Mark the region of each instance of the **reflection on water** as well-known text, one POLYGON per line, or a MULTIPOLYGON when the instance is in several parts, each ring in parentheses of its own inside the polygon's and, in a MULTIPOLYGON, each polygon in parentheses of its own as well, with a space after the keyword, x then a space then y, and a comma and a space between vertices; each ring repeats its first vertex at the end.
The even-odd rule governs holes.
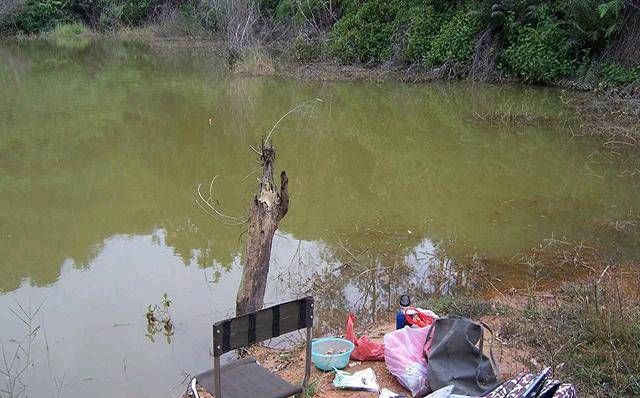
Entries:
POLYGON ((40 397, 64 374, 66 395, 91 394, 95 397, 173 396, 184 371, 195 372, 209 365, 209 324, 232 313, 239 280, 243 230, 214 223, 194 205, 195 187, 218 173, 217 198, 228 213, 243 214, 256 187, 249 173, 257 167, 248 145, 257 143, 281 115, 303 101, 320 97, 325 101, 284 121, 275 135, 279 167, 288 170, 292 206, 275 239, 266 305, 311 291, 317 298, 321 331, 340 330, 346 308, 356 311, 362 320, 383 320, 399 294, 408 291, 447 292, 461 285, 482 288, 499 278, 507 287, 522 278, 521 269, 511 266, 514 255, 551 236, 613 244, 626 256, 637 255, 635 242, 618 238, 600 227, 603 221, 623 218, 640 203, 637 178, 619 178, 615 165, 591 162, 597 144, 567 139, 558 125, 492 128, 473 119, 473 114, 507 110, 544 115, 547 121, 561 119, 565 111, 558 91, 538 88, 476 86, 458 83, 425 85, 299 82, 272 78, 239 78, 228 75, 214 56, 200 54, 201 49, 165 50, 134 43, 95 41, 85 45, 57 47, 42 41, 0 43, 0 324, 0 344, 9 348, 25 331, 8 309, 16 304, 46 302, 38 319, 43 331, 33 351, 39 361, 29 373, 29 392, 40 397), (147 340, 144 312, 166 292, 173 301, 171 314, 175 329, 172 344, 147 340))

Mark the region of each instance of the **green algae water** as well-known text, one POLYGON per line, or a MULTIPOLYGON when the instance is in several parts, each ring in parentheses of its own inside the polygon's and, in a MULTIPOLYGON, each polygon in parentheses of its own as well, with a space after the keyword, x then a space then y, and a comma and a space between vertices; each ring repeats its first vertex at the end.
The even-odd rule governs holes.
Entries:
MULTIPOLYGON (((516 264, 518 255, 546 239, 595 242, 615 249, 622 258, 636 258, 637 243, 602 226, 636 213, 640 204, 639 179, 621 172, 618 163, 601 161, 599 143, 570 137, 569 115, 560 90, 517 86, 498 87, 460 83, 410 85, 397 83, 309 82, 267 77, 238 77, 227 72, 224 60, 201 48, 172 49, 131 42, 88 40, 74 44, 40 41, 0 42, 0 344, 10 354, 25 337, 25 325, 11 312, 43 305, 33 322, 38 328, 25 381, 30 396, 153 397, 173 397, 182 393, 187 375, 209 367, 210 323, 232 314, 241 271, 242 227, 228 227, 209 218, 195 203, 197 185, 207 188, 215 175, 214 196, 228 214, 243 217, 255 190, 257 166, 252 149, 283 114, 303 102, 319 98, 284 120, 274 134, 278 168, 288 172, 291 207, 275 238, 265 303, 270 304, 312 291, 317 296, 325 331, 340 327, 347 308, 374 320, 380 308, 394 307, 397 296, 410 286, 413 293, 443 286, 434 267, 474 256, 506 287, 522 283, 523 274, 516 264), (159 302, 164 292, 174 301, 170 311, 176 330, 169 343, 164 336, 147 337, 146 306, 159 302), (540 121, 516 125, 488 123, 482 115, 497 113, 540 115, 540 121)), ((457 273, 444 278, 444 284, 462 284, 465 278, 457 273)))

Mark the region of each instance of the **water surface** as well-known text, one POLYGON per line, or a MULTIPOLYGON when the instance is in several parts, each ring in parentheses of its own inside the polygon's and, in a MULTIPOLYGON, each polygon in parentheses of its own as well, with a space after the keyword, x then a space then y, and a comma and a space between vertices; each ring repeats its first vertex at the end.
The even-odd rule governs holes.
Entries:
MULTIPOLYGON (((177 396, 185 372, 195 372, 209 366, 209 324, 232 313, 241 271, 242 227, 228 227, 214 221, 194 205, 196 186, 219 174, 214 195, 227 213, 242 216, 256 188, 254 147, 282 114, 306 100, 322 98, 283 121, 274 136, 278 169, 287 169, 292 204, 275 240, 266 303, 274 303, 302 294, 314 285, 326 331, 351 308, 365 318, 376 318, 379 308, 391 305, 405 289, 438 288, 433 266, 480 256, 487 271, 507 285, 517 285, 523 277, 513 258, 545 239, 588 240, 616 247, 623 256, 636 256, 634 245, 600 228, 603 221, 622 218, 637 210, 640 199, 638 178, 621 177, 617 164, 596 161, 600 144, 570 137, 562 120, 569 116, 560 90, 515 86, 497 87, 459 83, 416 85, 394 83, 308 82, 265 77, 239 77, 228 74, 221 59, 202 49, 169 50, 143 44, 99 40, 71 46, 38 41, 0 43, 0 344, 10 353, 24 336, 25 327, 9 310, 45 303, 34 321, 40 328, 32 353, 34 364, 25 377, 31 396, 90 396, 97 397, 177 396), (174 302, 171 311, 176 328, 170 345, 160 336, 154 343, 146 337, 146 305, 158 302, 165 291, 174 302), (478 121, 474 115, 496 111, 544 116, 539 123, 497 127, 478 121)), ((444 279, 461 281, 459 274, 444 279)))

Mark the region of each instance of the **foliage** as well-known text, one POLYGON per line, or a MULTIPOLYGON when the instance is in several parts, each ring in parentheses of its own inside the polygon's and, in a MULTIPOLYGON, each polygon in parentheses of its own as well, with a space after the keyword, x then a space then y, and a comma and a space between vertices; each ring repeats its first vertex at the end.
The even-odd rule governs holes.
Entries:
POLYGON ((299 0, 295 2, 294 21, 295 24, 300 25, 304 24, 307 21, 311 21, 315 20, 315 17, 328 7, 331 7, 327 4, 325 4, 324 0, 299 0))
POLYGON ((53 36, 58 37, 70 37, 87 34, 89 33, 89 29, 83 24, 78 22, 73 22, 75 23, 61 24, 57 25, 52 32, 51 32, 53 36))
POLYGON ((122 9, 121 20, 124 23, 128 25, 139 25, 143 22, 149 11, 151 4, 151 0, 121 0, 121 5, 122 9))
POLYGON ((154 27, 159 33, 169 36, 186 36, 190 37, 205 36, 211 32, 217 32, 220 30, 221 22, 219 11, 211 1, 188 0, 182 3, 177 9, 171 6, 162 7, 161 15, 154 27))
POLYGON ((621 13, 624 2, 623 0, 604 1, 602 0, 564 0, 559 2, 558 9, 563 21, 562 26, 568 36, 569 43, 578 51, 588 48, 590 52, 596 52, 604 48, 611 37, 618 32, 622 24, 621 13))
POLYGON ((405 56, 408 60, 426 62, 431 58, 430 55, 433 41, 438 34, 439 30, 442 25, 442 15, 438 14, 432 5, 418 5, 409 9, 409 26, 407 34, 407 42, 405 52, 405 56))
POLYGON ((17 11, 22 7, 22 0, 3 0, 0 4, 0 33, 9 30, 11 26, 15 23, 15 19, 17 11))
POLYGON ((521 77, 528 81, 537 82, 549 82, 561 76, 569 74, 572 69, 569 44, 565 33, 551 14, 550 9, 546 6, 542 6, 536 12, 535 22, 523 24, 518 23, 512 14, 505 23, 507 28, 506 34, 507 46, 502 55, 502 64, 504 69, 521 77))
MULTIPOLYGON (((624 0, 456 0, 247 0, 251 9, 254 5, 261 20, 254 24, 257 33, 269 37, 275 31, 297 38, 291 42, 289 54, 298 61, 311 61, 329 55, 345 63, 418 62, 432 68, 449 62, 458 63, 477 62, 474 52, 491 42, 488 48, 495 49, 488 67, 525 80, 531 82, 549 83, 560 77, 573 74, 594 87, 602 79, 601 85, 609 87, 628 83, 636 79, 636 70, 609 63, 602 57, 621 32, 630 3, 624 0), (324 39, 323 32, 329 32, 328 52, 319 43, 324 39)), ((112 30, 121 26, 134 26, 152 22, 159 27, 155 30, 175 35, 204 36, 223 31, 228 17, 221 16, 221 0, 5 0, 0 7, 0 31, 17 30, 26 33, 46 32, 59 25, 80 21, 92 29, 112 30)))
POLYGON ((618 63, 614 62, 610 62, 603 65, 600 71, 602 75, 603 85, 610 87, 619 86, 628 84, 640 81, 640 65, 633 68, 626 68, 618 63))
POLYGON ((331 47, 334 54, 343 62, 381 62, 390 58, 392 53, 391 43, 392 37, 396 29, 396 18, 399 12, 400 6, 397 2, 392 2, 385 0, 369 0, 357 7, 352 4, 348 4, 344 14, 334 27, 331 47))
POLYGON ((273 14, 276 20, 280 23, 286 23, 289 19, 292 13, 293 7, 292 0, 281 0, 274 9, 274 13, 273 14))
POLYGON ((122 5, 116 2, 106 2, 100 12, 96 27, 101 30, 111 30, 115 28, 119 25, 122 18, 123 12, 122 5))
POLYGON ((27 33, 31 33, 48 30, 54 26, 56 22, 62 15, 63 2, 60 0, 27 0, 24 5, 22 12, 17 17, 16 24, 20 30, 27 33))
POLYGON ((464 8, 457 11, 452 18, 445 22, 438 34, 434 38, 429 55, 429 63, 435 65, 439 65, 449 61, 460 62, 467 61, 473 53, 475 43, 474 39, 480 28, 479 19, 464 8))
POLYGON ((299 37, 294 41, 292 49, 292 54, 293 58, 297 61, 303 62, 307 62, 319 59, 321 56, 323 51, 321 43, 316 42, 308 39, 299 37))
POLYGON ((155 336, 160 333, 161 333, 165 336, 167 343, 171 344, 171 338, 174 333, 174 326, 169 312, 169 308, 173 302, 168 297, 167 293, 164 293, 162 297, 160 305, 154 304, 148 305, 145 317, 147 321, 147 332, 146 336, 150 341, 155 342, 155 336))
POLYGON ((295 26, 301 26, 308 22, 310 22, 317 26, 319 24, 324 26, 327 21, 326 11, 331 11, 336 3, 335 1, 327 0, 256 0, 259 10, 262 15, 272 19, 282 25, 291 24, 295 26))

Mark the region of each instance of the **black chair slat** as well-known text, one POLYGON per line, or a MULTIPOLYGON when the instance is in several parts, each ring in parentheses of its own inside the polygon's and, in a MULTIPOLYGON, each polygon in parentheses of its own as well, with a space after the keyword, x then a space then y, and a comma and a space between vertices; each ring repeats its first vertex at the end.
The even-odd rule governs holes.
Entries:
POLYGON ((272 312, 272 335, 277 336, 281 335, 280 334, 280 321, 281 317, 280 312, 280 306, 273 306, 272 308, 271 306, 272 312))
POLYGON ((284 334, 312 326, 313 322, 313 310, 312 306, 313 300, 310 296, 306 298, 285 303, 249 314, 219 322, 214 325, 214 355, 219 356, 229 351, 284 334), (279 314, 280 320, 275 319, 273 314, 279 314), (277 311, 272 308, 277 307, 277 311))

